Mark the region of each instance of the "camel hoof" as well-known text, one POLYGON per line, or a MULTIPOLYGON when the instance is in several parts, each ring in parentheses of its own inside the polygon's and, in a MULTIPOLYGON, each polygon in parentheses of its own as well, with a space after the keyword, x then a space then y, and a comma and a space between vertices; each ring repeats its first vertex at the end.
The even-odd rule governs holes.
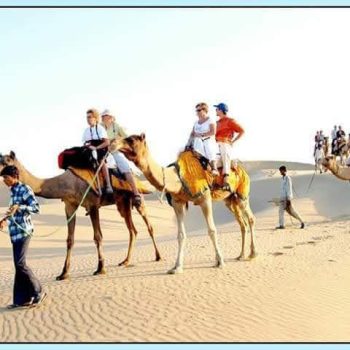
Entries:
POLYGON ((258 257, 258 255, 255 251, 254 253, 251 253, 248 258, 249 260, 256 259, 254 258, 258 257))
POLYGON ((240 261, 245 261, 246 260, 245 256, 241 255, 237 257, 236 256, 235 260, 240 261))
POLYGON ((214 267, 221 269, 223 269, 225 266, 225 264, 223 260, 219 261, 217 261, 216 265, 214 267))
POLYGON ((167 274, 179 274, 183 273, 183 268, 175 267, 174 268, 169 270, 168 272, 167 270, 167 274))
POLYGON ((62 274, 56 277, 57 282, 58 281, 69 279, 69 275, 67 274, 62 274))
POLYGON ((155 261, 161 261, 162 259, 160 255, 157 255, 155 261))
POLYGON ((129 260, 125 259, 125 260, 119 263, 118 266, 123 266, 127 267, 129 264, 129 260))
POLYGON ((97 270, 92 274, 95 275, 102 275, 106 274, 106 270, 107 269, 103 268, 99 270, 97 270))

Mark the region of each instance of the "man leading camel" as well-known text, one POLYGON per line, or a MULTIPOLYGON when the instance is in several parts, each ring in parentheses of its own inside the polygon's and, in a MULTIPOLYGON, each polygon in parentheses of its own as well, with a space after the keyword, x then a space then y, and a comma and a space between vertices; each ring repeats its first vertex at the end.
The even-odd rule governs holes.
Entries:
POLYGON ((232 150, 232 145, 244 134, 244 130, 234 119, 227 117, 228 107, 225 103, 220 103, 213 106, 216 107, 216 115, 220 118, 217 122, 216 136, 216 140, 218 144, 220 152, 223 165, 224 183, 224 189, 230 190, 230 187, 227 181, 228 177, 231 170, 232 150), (235 132, 237 134, 235 137, 235 132))

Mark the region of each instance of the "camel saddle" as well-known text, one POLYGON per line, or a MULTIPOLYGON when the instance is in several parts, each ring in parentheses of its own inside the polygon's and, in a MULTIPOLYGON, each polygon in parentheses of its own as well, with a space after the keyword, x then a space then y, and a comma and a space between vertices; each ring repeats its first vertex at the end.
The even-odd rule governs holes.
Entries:
MULTIPOLYGON (((187 194, 195 199, 202 195, 205 191, 210 190, 213 200, 222 198, 224 179, 222 171, 222 166, 219 165, 218 169, 220 173, 220 176, 213 177, 210 170, 205 168, 203 160, 198 159, 198 157, 190 151, 185 151, 180 154, 176 162, 174 165, 177 171, 178 175, 187 194)), ((227 180, 230 187, 231 192, 237 194, 240 198, 244 199, 248 197, 250 190, 250 179, 245 169, 241 165, 237 165, 234 170, 232 169, 227 180)))
MULTIPOLYGON (((92 185, 91 188, 95 193, 97 195, 99 195, 99 191, 97 181, 92 182, 95 175, 95 173, 93 170, 76 168, 74 167, 69 167, 68 170, 78 177, 84 181, 89 185, 92 185)), ((132 192, 132 189, 129 183, 124 179, 120 177, 113 176, 111 178, 111 183, 112 187, 116 190, 121 190, 125 191, 132 192)), ((142 181, 135 177, 136 186, 139 192, 143 194, 148 194, 152 193, 152 190, 146 181, 142 181)), ((99 176, 99 183, 103 185, 104 181, 102 173, 100 171, 99 176)))

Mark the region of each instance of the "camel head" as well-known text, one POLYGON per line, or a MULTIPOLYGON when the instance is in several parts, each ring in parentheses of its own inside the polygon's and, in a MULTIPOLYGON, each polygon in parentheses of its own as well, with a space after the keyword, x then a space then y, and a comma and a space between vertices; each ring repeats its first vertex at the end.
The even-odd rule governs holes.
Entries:
POLYGON ((330 170, 335 169, 337 164, 336 165, 336 160, 334 156, 328 156, 322 159, 322 165, 326 168, 330 170))
POLYGON ((14 152, 12 151, 11 150, 9 155, 4 155, 0 154, 0 171, 6 166, 11 165, 15 165, 16 156, 14 152))
POLYGON ((127 159, 135 163, 136 166, 140 165, 146 156, 148 151, 145 138, 146 138, 144 133, 138 135, 132 135, 126 138, 115 141, 114 145, 115 149, 120 151, 125 155, 127 159))

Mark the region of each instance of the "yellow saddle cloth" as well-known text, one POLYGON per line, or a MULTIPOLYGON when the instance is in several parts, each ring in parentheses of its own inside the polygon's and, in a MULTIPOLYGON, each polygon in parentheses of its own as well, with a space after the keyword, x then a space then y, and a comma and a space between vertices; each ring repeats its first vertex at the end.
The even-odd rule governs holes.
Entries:
MULTIPOLYGON (((69 170, 73 172, 77 176, 81 179, 85 181, 90 185, 92 190, 97 194, 99 193, 98 188, 97 181, 92 182, 95 174, 92 170, 84 169, 80 169, 72 167, 69 167, 69 170)), ((117 190, 121 190, 128 191, 132 192, 132 189, 130 185, 127 181, 114 177, 116 176, 111 176, 111 183, 113 188, 117 190)), ((147 194, 152 193, 150 186, 147 186, 146 181, 142 181, 135 177, 134 177, 138 191, 143 194, 147 194)), ((104 183, 104 182, 102 173, 100 171, 99 176, 99 182, 102 188, 104 183)))
MULTIPOLYGON (((204 170, 198 158, 190 151, 185 151, 180 154, 175 166, 177 170, 178 174, 187 194, 196 199, 206 191, 210 189, 213 200, 222 198, 223 190, 222 188, 223 184, 223 176, 221 173, 219 176, 213 177, 210 171, 204 170)), ((232 171, 229 175, 228 181, 231 191, 236 193, 243 198, 247 198, 250 191, 250 177, 242 166, 238 165, 236 170, 232 171)))

